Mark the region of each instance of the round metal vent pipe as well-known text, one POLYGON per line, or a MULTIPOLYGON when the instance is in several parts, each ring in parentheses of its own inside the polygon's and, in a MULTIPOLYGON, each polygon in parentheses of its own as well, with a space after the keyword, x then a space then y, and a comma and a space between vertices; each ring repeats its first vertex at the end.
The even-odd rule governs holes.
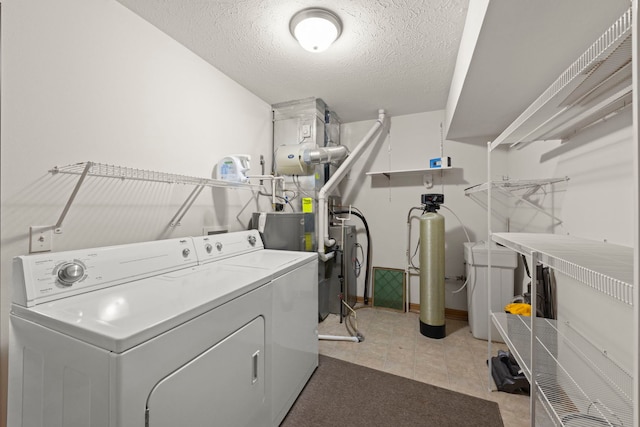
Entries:
POLYGON ((335 146, 333 147, 323 147, 303 150, 302 158, 306 164, 324 164, 344 160, 349 154, 348 149, 344 146, 335 146))

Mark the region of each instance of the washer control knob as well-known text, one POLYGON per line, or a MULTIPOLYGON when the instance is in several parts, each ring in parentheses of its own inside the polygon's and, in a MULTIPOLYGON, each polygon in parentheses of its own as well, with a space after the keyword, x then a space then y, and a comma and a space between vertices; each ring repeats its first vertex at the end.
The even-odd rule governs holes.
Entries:
POLYGON ((190 249, 189 248, 185 248, 184 250, 183 248, 182 254, 184 258, 187 258, 188 257, 190 253, 190 249))
POLYGON ((70 286, 84 277, 85 269, 83 265, 77 262, 68 262, 59 267, 57 274, 59 283, 65 286, 70 286))
POLYGON ((212 252, 213 248, 211 244, 209 243, 208 243, 205 245, 205 249, 208 254, 210 254, 212 252))
POLYGON ((249 235, 248 237, 248 241, 251 246, 255 246, 256 242, 256 237, 253 235, 249 235))
POLYGON ((220 242, 216 242, 216 249, 219 251, 221 251, 223 247, 222 243, 220 242))

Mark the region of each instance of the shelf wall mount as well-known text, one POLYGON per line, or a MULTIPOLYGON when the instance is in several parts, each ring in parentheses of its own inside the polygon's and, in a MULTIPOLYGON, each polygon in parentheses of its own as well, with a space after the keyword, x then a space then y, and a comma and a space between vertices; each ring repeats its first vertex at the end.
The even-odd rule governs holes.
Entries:
POLYGON ((548 185, 569 181, 569 177, 563 177, 559 178, 540 179, 522 180, 511 180, 493 181, 472 186, 465 189, 465 195, 471 198, 478 203, 482 205, 474 195, 483 192, 488 192, 489 186, 505 196, 514 198, 520 202, 553 219, 557 225, 563 224, 563 220, 549 212, 540 206, 528 200, 528 197, 536 193, 548 185), (521 195, 514 193, 519 190, 526 190, 526 194, 521 195))

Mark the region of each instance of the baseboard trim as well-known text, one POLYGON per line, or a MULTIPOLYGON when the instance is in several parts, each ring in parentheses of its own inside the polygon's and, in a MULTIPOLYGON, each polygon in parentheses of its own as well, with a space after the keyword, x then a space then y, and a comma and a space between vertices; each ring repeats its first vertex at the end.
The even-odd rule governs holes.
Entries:
MULTIPOLYGON (((468 312, 463 310, 453 309, 449 308, 445 308, 445 318, 449 319, 454 320, 468 321, 468 312)), ((419 313, 420 311, 420 304, 410 303, 409 308, 410 312, 414 312, 419 313)), ((359 296, 356 298, 356 302, 360 304, 364 304, 364 298, 359 296)), ((373 307, 372 297, 369 301, 370 306, 373 307)))
POLYGON ((445 317, 449 319, 454 320, 468 321, 468 312, 463 310, 459 310, 455 309, 445 308, 445 317))

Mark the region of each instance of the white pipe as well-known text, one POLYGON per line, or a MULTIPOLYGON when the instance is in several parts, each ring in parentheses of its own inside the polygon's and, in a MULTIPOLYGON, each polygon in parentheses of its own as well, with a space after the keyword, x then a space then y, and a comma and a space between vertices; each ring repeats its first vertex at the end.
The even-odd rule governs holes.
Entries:
POLYGON ((250 175, 246 177, 252 179, 261 179, 280 180, 285 180, 285 177, 281 176, 267 175, 250 175))
POLYGON ((412 267, 411 256, 411 249, 410 245, 411 241, 411 213, 415 210, 423 210, 425 207, 416 207, 411 207, 408 213, 407 220, 407 236, 406 240, 407 244, 406 251, 405 279, 405 293, 406 297, 405 306, 405 311, 408 313, 410 310, 410 272, 412 267))
POLYGON ((378 118, 373 126, 365 136, 342 164, 335 172, 324 186, 320 190, 318 194, 318 223, 319 227, 318 236, 323 238, 318 240, 318 253, 322 261, 325 261, 334 257, 332 252, 328 257, 325 253, 325 246, 331 247, 335 244, 335 240, 329 238, 329 232, 328 209, 326 197, 331 193, 349 171, 355 162, 360 156, 371 140, 384 124, 386 117, 384 110, 380 109, 378 118))
POLYGON ((276 201, 275 197, 276 183, 277 179, 282 181, 282 189, 284 192, 285 188, 285 177, 280 176, 268 175, 249 175, 251 176, 247 176, 247 178, 252 179, 259 179, 263 180, 266 179, 271 180, 272 184, 272 205, 275 205, 276 201))
POLYGON ((405 294, 406 298, 405 305, 405 312, 409 313, 410 301, 410 296, 409 292, 410 286, 410 269, 411 265, 410 244, 410 234, 411 230, 410 223, 410 216, 413 209, 414 208, 410 209, 407 221, 407 236, 406 240, 407 244, 406 251, 405 276, 405 294))
POLYGON ((358 337, 347 336, 327 335, 318 335, 318 339, 321 340, 345 341, 354 342, 359 342, 359 341, 358 337))

